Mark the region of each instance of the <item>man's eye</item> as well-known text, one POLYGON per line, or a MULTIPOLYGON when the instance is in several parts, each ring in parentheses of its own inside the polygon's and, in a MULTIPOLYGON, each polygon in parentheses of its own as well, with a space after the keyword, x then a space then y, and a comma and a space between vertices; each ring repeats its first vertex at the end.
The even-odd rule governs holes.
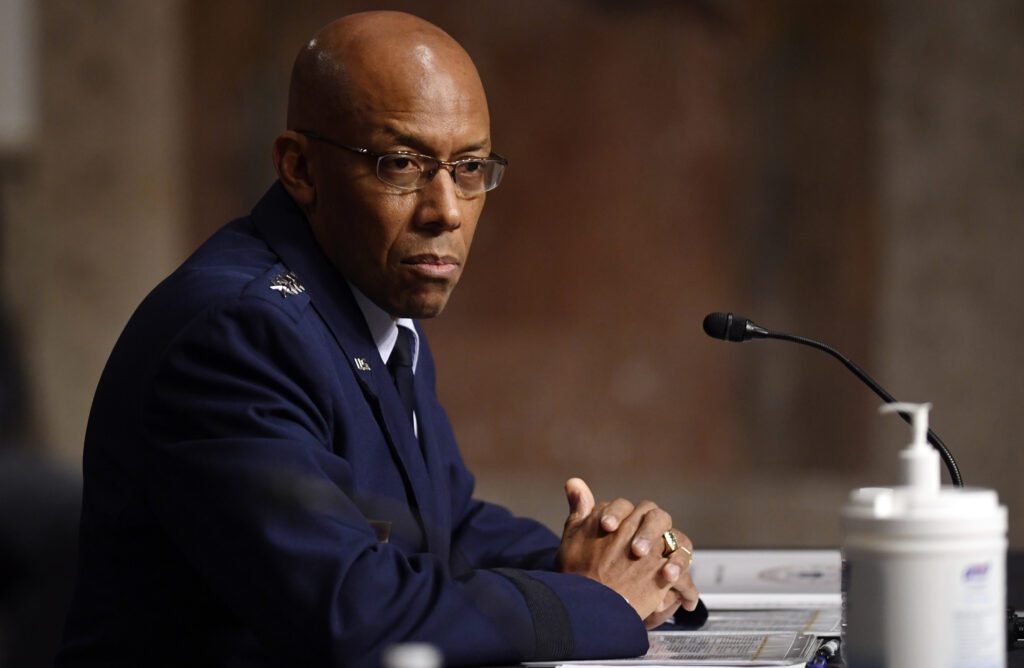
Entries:
POLYGON ((410 157, 398 155, 383 157, 382 167, 388 171, 393 173, 402 172, 410 172, 419 171, 418 163, 410 157))
POLYGON ((483 161, 467 161, 459 163, 459 170, 466 175, 471 175, 478 172, 483 169, 483 161))

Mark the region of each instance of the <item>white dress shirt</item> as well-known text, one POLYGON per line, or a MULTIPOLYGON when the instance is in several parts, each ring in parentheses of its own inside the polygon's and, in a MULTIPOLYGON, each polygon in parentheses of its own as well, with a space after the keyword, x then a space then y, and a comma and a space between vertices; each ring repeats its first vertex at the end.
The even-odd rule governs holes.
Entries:
MULTIPOLYGON (((412 353, 413 362, 412 367, 414 375, 417 366, 419 353, 419 341, 418 334, 411 319, 407 318, 396 318, 392 316, 378 306, 353 285, 349 283, 349 287, 363 315, 382 360, 387 363, 397 341, 399 333, 398 328, 402 326, 412 333, 413 346, 412 353)), ((413 425, 414 431, 418 438, 417 419, 414 411, 413 416, 413 425)))

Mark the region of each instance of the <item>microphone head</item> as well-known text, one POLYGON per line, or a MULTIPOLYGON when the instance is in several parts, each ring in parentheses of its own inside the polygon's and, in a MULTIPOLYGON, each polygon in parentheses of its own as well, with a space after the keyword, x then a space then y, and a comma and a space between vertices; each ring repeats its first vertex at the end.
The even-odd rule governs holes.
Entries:
POLYGON ((703 322, 704 333, 713 338, 738 342, 746 340, 750 337, 749 329, 750 321, 744 317, 730 313, 713 312, 707 315, 703 322))

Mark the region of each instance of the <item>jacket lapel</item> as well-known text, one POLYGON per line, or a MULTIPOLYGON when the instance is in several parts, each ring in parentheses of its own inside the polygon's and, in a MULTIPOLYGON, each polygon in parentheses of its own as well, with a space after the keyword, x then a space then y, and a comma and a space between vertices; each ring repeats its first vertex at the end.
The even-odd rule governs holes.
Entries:
POLYGON ((390 375, 381 359, 364 318, 342 275, 331 263, 316 242, 305 217, 278 181, 253 209, 252 218, 261 234, 290 271, 294 272, 304 286, 312 304, 331 331, 346 361, 359 383, 402 473, 410 498, 419 511, 421 527, 429 550, 434 553, 439 539, 433 529, 436 525, 436 495, 420 447, 390 375))

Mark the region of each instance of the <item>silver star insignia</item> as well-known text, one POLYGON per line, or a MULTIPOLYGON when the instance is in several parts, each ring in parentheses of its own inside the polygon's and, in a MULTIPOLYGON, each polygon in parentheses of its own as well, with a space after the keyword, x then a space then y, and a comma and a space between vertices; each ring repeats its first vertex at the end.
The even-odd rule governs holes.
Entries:
POLYGON ((270 289, 279 292, 282 297, 295 296, 305 291, 305 287, 298 281, 298 277, 292 271, 276 275, 271 282, 270 289))

